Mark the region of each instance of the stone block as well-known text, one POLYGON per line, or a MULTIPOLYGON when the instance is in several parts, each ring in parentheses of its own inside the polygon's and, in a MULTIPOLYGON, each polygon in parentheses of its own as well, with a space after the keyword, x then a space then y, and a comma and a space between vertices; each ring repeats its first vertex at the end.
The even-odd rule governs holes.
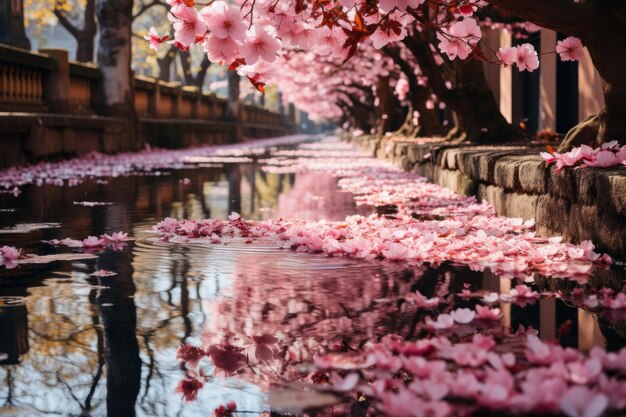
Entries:
POLYGON ((406 155, 407 154, 407 150, 410 145, 407 143, 400 142, 396 142, 395 144, 394 151, 393 155, 397 157, 406 155))
POLYGON ((504 192, 502 198, 502 202, 501 213, 509 217, 516 218, 521 218, 525 220, 529 220, 535 218, 537 204, 539 197, 538 195, 532 195, 517 193, 512 193, 504 192))
POLYGON ((460 194, 469 195, 473 195, 475 194, 478 182, 468 177, 459 171, 446 169, 438 165, 434 165, 433 174, 433 182, 441 186, 452 190, 460 194))
POLYGON ((457 158, 459 154, 459 149, 455 148, 450 148, 442 151, 442 157, 444 161, 443 166, 448 169, 453 170, 457 170, 458 168, 457 158))
POLYGON ((536 222, 537 232, 545 236, 554 235, 554 234, 563 236, 564 232, 568 226, 568 216, 570 203, 564 199, 548 195, 540 195, 537 201, 537 205, 535 217, 536 222))
POLYGON ((585 240, 595 240, 597 228, 597 226, 600 220, 598 213, 597 207, 593 205, 587 205, 580 203, 570 205, 567 228, 568 230, 568 234, 572 241, 579 242, 585 240))
POLYGON ((410 161, 414 163, 421 162, 420 153, 420 149, 418 145, 412 144, 414 145, 409 146, 407 150, 407 157, 408 157, 410 161))
POLYGON ((430 181, 434 180, 434 176, 435 165, 430 162, 424 162, 420 163, 415 163, 412 170, 418 175, 426 178, 430 181))
POLYGON ((494 184, 509 190, 514 191, 521 189, 519 178, 519 167, 521 163, 520 159, 516 156, 504 156, 496 161, 494 167, 494 184))
POLYGON ((539 194, 543 194, 547 192, 547 185, 549 170, 546 169, 545 162, 539 157, 537 158, 527 158, 520 163, 518 170, 519 183, 522 191, 528 193, 539 194))
POLYGON ((619 216, 626 222, 626 168, 619 168, 608 170, 597 170, 596 193, 596 199, 597 203, 601 209, 619 216))
POLYGON ((576 201, 583 204, 595 204, 597 201, 597 182, 599 169, 589 168, 585 168, 581 169, 577 169, 573 170, 574 183, 576 191, 576 201))
POLYGON ((395 158, 394 163, 401 168, 406 171, 410 171, 413 165, 413 164, 406 155, 402 156, 399 156, 395 158))
POLYGON ((62 130, 63 142, 62 140, 63 153, 67 154, 72 155, 76 154, 76 137, 75 130, 70 128, 66 128, 62 130))
POLYGON ((601 220, 598 225, 596 238, 594 241, 597 247, 597 251, 606 252, 622 260, 626 260, 626 222, 614 215, 610 214, 601 213, 601 220))
POLYGON ((494 206, 497 214, 502 214, 504 210, 504 197, 505 191, 503 188, 492 185, 479 184, 478 188, 477 197, 478 201, 485 200, 494 206))
POLYGON ((576 202, 576 188, 573 171, 570 167, 565 169, 560 172, 556 172, 554 168, 551 166, 548 181, 548 190, 549 194, 565 199, 571 202, 576 202))

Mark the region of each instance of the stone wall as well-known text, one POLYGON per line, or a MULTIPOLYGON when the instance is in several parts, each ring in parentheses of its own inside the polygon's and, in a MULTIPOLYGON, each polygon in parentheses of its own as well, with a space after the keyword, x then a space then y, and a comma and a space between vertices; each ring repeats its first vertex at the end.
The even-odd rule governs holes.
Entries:
POLYGON ((437 184, 467 195, 475 195, 480 200, 485 199, 494 206, 498 214, 526 219, 535 218, 538 233, 551 236, 559 235, 569 242, 592 240, 598 248, 620 259, 626 259, 626 167, 611 169, 596 168, 566 169, 559 173, 547 167, 538 153, 546 148, 542 146, 490 146, 448 145, 439 143, 422 144, 370 137, 362 137, 351 140, 380 158, 391 160, 394 164, 423 176, 437 184))

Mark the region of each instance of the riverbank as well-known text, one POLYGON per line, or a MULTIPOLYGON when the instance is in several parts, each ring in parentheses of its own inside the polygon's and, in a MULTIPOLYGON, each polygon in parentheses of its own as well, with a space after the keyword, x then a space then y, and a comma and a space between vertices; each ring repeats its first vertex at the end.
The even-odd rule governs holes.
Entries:
POLYGON ((546 149, 541 146, 485 146, 451 145, 440 142, 420 141, 363 136, 349 140, 379 158, 388 160, 408 171, 412 171, 427 178, 434 183, 466 195, 474 195, 480 200, 486 200, 494 206, 497 214, 512 217, 519 217, 527 220, 535 218, 537 232, 547 236, 560 235, 565 241, 576 243, 586 240, 592 240, 600 250, 620 259, 626 258, 626 167, 611 169, 600 168, 566 169, 558 173, 547 166, 538 153, 546 149))

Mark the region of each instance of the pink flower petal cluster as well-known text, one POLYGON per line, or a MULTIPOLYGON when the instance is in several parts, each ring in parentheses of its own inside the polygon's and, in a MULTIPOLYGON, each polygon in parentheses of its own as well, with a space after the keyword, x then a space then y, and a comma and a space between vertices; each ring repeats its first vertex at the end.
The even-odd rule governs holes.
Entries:
MULTIPOLYGON (((626 347, 618 353, 608 353, 596 347, 588 357, 577 351, 547 344, 531 334, 525 338, 521 335, 510 335, 508 343, 526 345, 528 359, 519 362, 515 353, 496 353, 496 341, 489 336, 476 335, 471 341, 455 342, 439 335, 416 343, 430 342, 430 349, 419 352, 410 347, 417 342, 404 342, 406 349, 393 337, 388 337, 367 352, 349 355, 336 353, 334 361, 328 361, 325 367, 337 374, 347 373, 360 375, 361 380, 353 390, 375 399, 375 407, 386 415, 411 416, 452 416, 456 407, 450 405, 453 399, 462 399, 465 406, 474 411, 505 412, 509 414, 563 414, 569 417, 599 417, 609 410, 619 410, 626 401, 621 396, 626 388, 624 374, 616 373, 611 361, 626 354, 626 347), (362 357, 376 358, 368 368, 361 367, 350 369, 333 367, 331 363, 340 361, 342 356, 347 356, 343 361, 362 362, 362 357)), ((449 322, 447 314, 445 319, 438 319, 430 323, 449 322)), ((447 330, 448 326, 441 326, 434 331, 447 330)))
POLYGON ((602 144, 599 148, 592 148, 586 145, 582 145, 579 147, 575 147, 570 151, 563 153, 554 152, 550 153, 541 151, 540 155, 545 159, 547 164, 555 163, 556 172, 559 172, 566 167, 582 166, 606 168, 618 166, 626 163, 626 146, 621 146, 616 140, 602 144))
POLYGON ((525 70, 532 72, 539 67, 539 59, 536 51, 532 45, 528 43, 523 44, 515 47, 506 47, 500 48, 496 55, 504 65, 509 66, 516 64, 520 72, 525 70))
POLYGON ((65 247, 82 249, 88 252, 95 252, 110 248, 114 250, 121 250, 131 238, 129 238, 128 234, 120 231, 121 232, 115 232, 110 235, 104 234, 98 237, 96 236, 89 236, 82 240, 78 240, 67 238, 59 240, 60 239, 55 239, 43 242, 54 245, 67 246, 65 247))
POLYGON ((101 181, 107 177, 115 177, 134 175, 148 175, 152 172, 162 169, 181 169, 187 167, 194 160, 186 161, 190 158, 222 155, 221 163, 233 161, 232 156, 236 157, 244 153, 249 154, 250 150, 261 147, 297 143, 309 139, 309 135, 293 135, 256 140, 254 143, 240 143, 228 145, 208 145, 177 150, 147 149, 137 152, 132 152, 113 154, 103 154, 94 152, 82 157, 56 162, 41 162, 36 164, 11 167, 0 171, 0 190, 19 195, 19 188, 28 184, 39 186, 45 185, 64 186, 74 186, 90 179, 101 181))
POLYGON ((17 267, 17 261, 20 255, 21 250, 14 247, 5 245, 5 246, 0 247, 0 266, 4 266, 7 269, 12 269, 17 267))
POLYGON ((471 53, 474 46, 480 41, 482 34, 476 20, 472 18, 467 18, 456 22, 446 31, 437 32, 437 37, 439 41, 439 48, 441 52, 446 54, 451 61, 458 57, 463 60, 467 58, 471 53))
POLYGON ((566 61, 577 61, 581 59, 583 52, 583 46, 582 42, 577 38, 571 36, 557 42, 556 51, 560 55, 561 60, 566 61))
POLYGON ((156 29, 157 28, 151 27, 148 35, 144 36, 144 40, 145 39, 149 41, 150 48, 154 50, 158 50, 159 46, 169 39, 169 34, 166 34, 162 36, 159 35, 156 29))
POLYGON ((196 42, 197 37, 204 37, 208 28, 202 17, 194 7, 189 7, 181 6, 171 10, 168 16, 173 25, 175 40, 183 46, 187 47, 196 42))

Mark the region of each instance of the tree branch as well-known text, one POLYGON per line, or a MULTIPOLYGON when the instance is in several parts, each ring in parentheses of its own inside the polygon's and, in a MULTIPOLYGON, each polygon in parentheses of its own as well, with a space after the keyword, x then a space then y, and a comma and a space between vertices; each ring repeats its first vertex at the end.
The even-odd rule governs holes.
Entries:
POLYGON ((61 25, 75 38, 78 38, 80 35, 80 30, 71 23, 64 14, 60 10, 55 7, 53 12, 55 16, 58 20, 61 25))
POLYGON ((590 23, 594 16, 593 9, 593 5, 587 0, 488 0, 490 4, 504 11, 529 21, 542 27, 582 38, 593 29, 590 23))
POLYGON ((132 21, 133 21, 139 17, 151 8, 155 6, 160 6, 167 7, 167 4, 160 0, 154 0, 149 3, 145 4, 142 3, 142 5, 138 12, 132 16, 132 21))

